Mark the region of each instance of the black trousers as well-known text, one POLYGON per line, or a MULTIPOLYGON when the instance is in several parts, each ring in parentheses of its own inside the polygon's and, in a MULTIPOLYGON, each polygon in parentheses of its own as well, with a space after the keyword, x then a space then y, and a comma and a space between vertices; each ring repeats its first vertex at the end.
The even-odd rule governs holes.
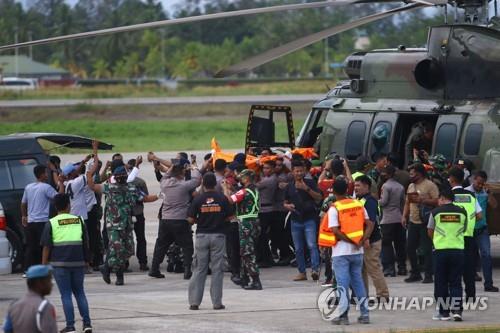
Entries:
POLYGON ((30 266, 34 265, 41 264, 42 260, 42 246, 40 245, 42 233, 47 222, 36 222, 32 223, 28 223, 27 227, 25 227, 26 248, 24 260, 24 270, 26 271, 30 266))
POLYGON ((384 271, 388 271, 393 272, 396 261, 397 263, 398 270, 402 269, 406 270, 406 239, 405 230, 401 223, 391 223, 389 224, 381 224, 382 242, 382 263, 384 271))
POLYGON ((475 239, 472 237, 464 237, 464 256, 463 263, 464 261, 463 270, 463 279, 465 286, 465 291, 466 299, 475 298, 476 294, 475 284, 476 262, 476 253, 475 255, 476 248, 475 239))
POLYGON ((226 231, 226 248, 228 259, 229 264, 232 275, 240 276, 240 267, 241 263, 240 250, 239 227, 237 222, 232 222, 227 225, 226 231))
POLYGON ((256 259, 258 263, 273 263, 273 259, 271 251, 269 242, 271 226, 274 223, 275 215, 273 212, 268 212, 264 213, 259 213, 259 220, 261 231, 257 242, 256 251, 256 259))
POLYGON ((191 268, 192 258, 194 250, 193 245, 193 241, 191 227, 186 220, 164 220, 162 219, 159 224, 158 236, 156 240, 152 263, 151 268, 151 272, 158 272, 161 262, 163 262, 165 255, 170 245, 174 242, 182 248, 184 268, 186 270, 191 268))
POLYGON ((464 266, 464 253, 462 250, 448 249, 446 250, 434 250, 434 296, 439 307, 439 314, 448 315, 450 311, 457 313, 462 313, 462 291, 461 278, 464 266))
POLYGON ((418 261, 417 249, 422 250, 421 254, 424 258, 424 270, 425 276, 432 277, 433 270, 432 261, 432 240, 428 237, 427 230, 427 226, 424 224, 417 224, 410 222, 408 224, 407 251, 409 260, 410 260, 411 270, 411 275, 420 275, 420 269, 418 261))
POLYGON ((102 240, 100 228, 100 224, 99 217, 100 213, 99 211, 100 207, 98 205, 94 205, 92 209, 88 213, 88 218, 85 222, 89 239, 90 261, 91 266, 95 267, 101 265, 103 262, 103 255, 102 240))
POLYGON ((288 259, 294 256, 292 249, 293 247, 293 243, 291 235, 291 225, 290 220, 285 228, 284 226, 285 219, 288 212, 280 211, 274 211, 273 214, 273 220, 271 224, 270 235, 272 247, 276 247, 279 251, 280 255, 280 259, 288 259))
POLYGON ((147 264, 147 244, 145 236, 145 219, 144 214, 138 214, 140 215, 135 215, 136 221, 134 224, 134 230, 136 238, 136 255, 140 264, 147 264))

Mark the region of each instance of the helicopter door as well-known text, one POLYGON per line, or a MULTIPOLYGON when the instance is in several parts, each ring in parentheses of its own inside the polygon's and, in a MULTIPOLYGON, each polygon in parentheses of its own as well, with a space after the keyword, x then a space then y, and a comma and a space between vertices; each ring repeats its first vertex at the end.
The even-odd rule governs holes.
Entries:
POLYGON ((396 113, 381 112, 376 114, 373 120, 368 145, 368 155, 373 161, 376 154, 381 153, 387 154, 393 151, 393 145, 395 129, 396 124, 398 120, 398 114, 396 113))
POLYGON ((440 115, 436 124, 434 136, 433 149, 433 154, 441 154, 445 156, 448 161, 453 162, 457 156, 458 153, 459 141, 462 130, 462 126, 466 115, 462 114, 453 114, 451 115, 440 115))

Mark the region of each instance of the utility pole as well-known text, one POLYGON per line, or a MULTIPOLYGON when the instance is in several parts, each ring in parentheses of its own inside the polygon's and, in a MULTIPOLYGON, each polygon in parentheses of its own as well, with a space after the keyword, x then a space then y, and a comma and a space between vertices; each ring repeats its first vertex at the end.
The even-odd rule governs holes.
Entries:
POLYGON ((162 71, 162 79, 165 79, 166 75, 165 70, 165 29, 160 29, 160 39, 161 37, 160 46, 161 57, 162 71))
MULTIPOLYGON (((32 59, 33 59, 33 50, 31 44, 29 47, 29 58, 32 59)), ((30 31, 32 30, 28 31, 28 35, 29 41, 32 41, 32 31, 30 31)))
POLYGON ((324 41, 324 59, 325 63, 324 64, 325 68, 324 69, 325 73, 325 77, 329 77, 330 64, 329 63, 329 52, 328 43, 328 39, 327 37, 324 41))
MULTIPOLYGON (((15 51, 15 76, 18 77, 19 70, 18 61, 18 49, 16 46, 15 51)), ((15 30, 15 42, 17 45, 18 41, 18 27, 16 27, 15 30)))

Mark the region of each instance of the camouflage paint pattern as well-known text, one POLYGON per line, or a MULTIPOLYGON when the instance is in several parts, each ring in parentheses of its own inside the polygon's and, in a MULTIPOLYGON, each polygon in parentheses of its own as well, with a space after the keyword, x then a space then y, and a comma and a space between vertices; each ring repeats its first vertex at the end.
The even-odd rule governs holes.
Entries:
POLYGON ((133 224, 132 215, 132 209, 137 203, 143 199, 133 184, 124 185, 116 184, 105 184, 103 193, 106 197, 105 216, 105 222, 109 240, 106 260, 109 267, 114 272, 124 268, 128 259, 134 254, 133 224))
POLYGON ((259 269, 256 260, 255 246, 256 246, 258 238, 260 234, 260 227, 259 223, 257 219, 248 219, 242 219, 239 224, 240 247, 241 267, 241 276, 244 278, 257 276, 259 273, 259 269))

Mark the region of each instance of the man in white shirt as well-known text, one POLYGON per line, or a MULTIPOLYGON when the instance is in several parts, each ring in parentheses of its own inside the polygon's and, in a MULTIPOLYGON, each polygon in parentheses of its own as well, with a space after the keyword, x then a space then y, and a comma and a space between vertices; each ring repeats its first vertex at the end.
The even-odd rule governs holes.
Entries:
MULTIPOLYGON (((353 287, 352 288, 360 305, 361 316, 357 319, 360 324, 369 324, 369 314, 367 306, 367 298, 366 289, 362 278, 363 258, 363 246, 369 239, 374 226, 370 220, 367 211, 360 202, 354 199, 349 199, 346 195, 348 187, 346 180, 342 177, 337 177, 333 185, 333 191, 336 197, 336 205, 331 207, 328 212, 329 227, 331 227, 337 242, 332 248, 332 264, 337 282, 337 287, 343 289, 348 300, 349 298, 349 287, 353 287), (350 215, 346 215, 344 209, 349 210, 350 215), (360 229, 358 233, 355 229, 360 229)), ((349 307, 339 317, 332 319, 332 324, 341 325, 349 325, 348 315, 349 307)))
POLYGON ((87 185, 87 181, 85 175, 81 173, 81 169, 80 164, 68 163, 62 170, 62 174, 66 179, 64 188, 61 192, 66 193, 70 197, 71 207, 71 214, 82 217, 82 219, 87 220, 88 214, 87 209, 87 205, 85 188, 87 185))

